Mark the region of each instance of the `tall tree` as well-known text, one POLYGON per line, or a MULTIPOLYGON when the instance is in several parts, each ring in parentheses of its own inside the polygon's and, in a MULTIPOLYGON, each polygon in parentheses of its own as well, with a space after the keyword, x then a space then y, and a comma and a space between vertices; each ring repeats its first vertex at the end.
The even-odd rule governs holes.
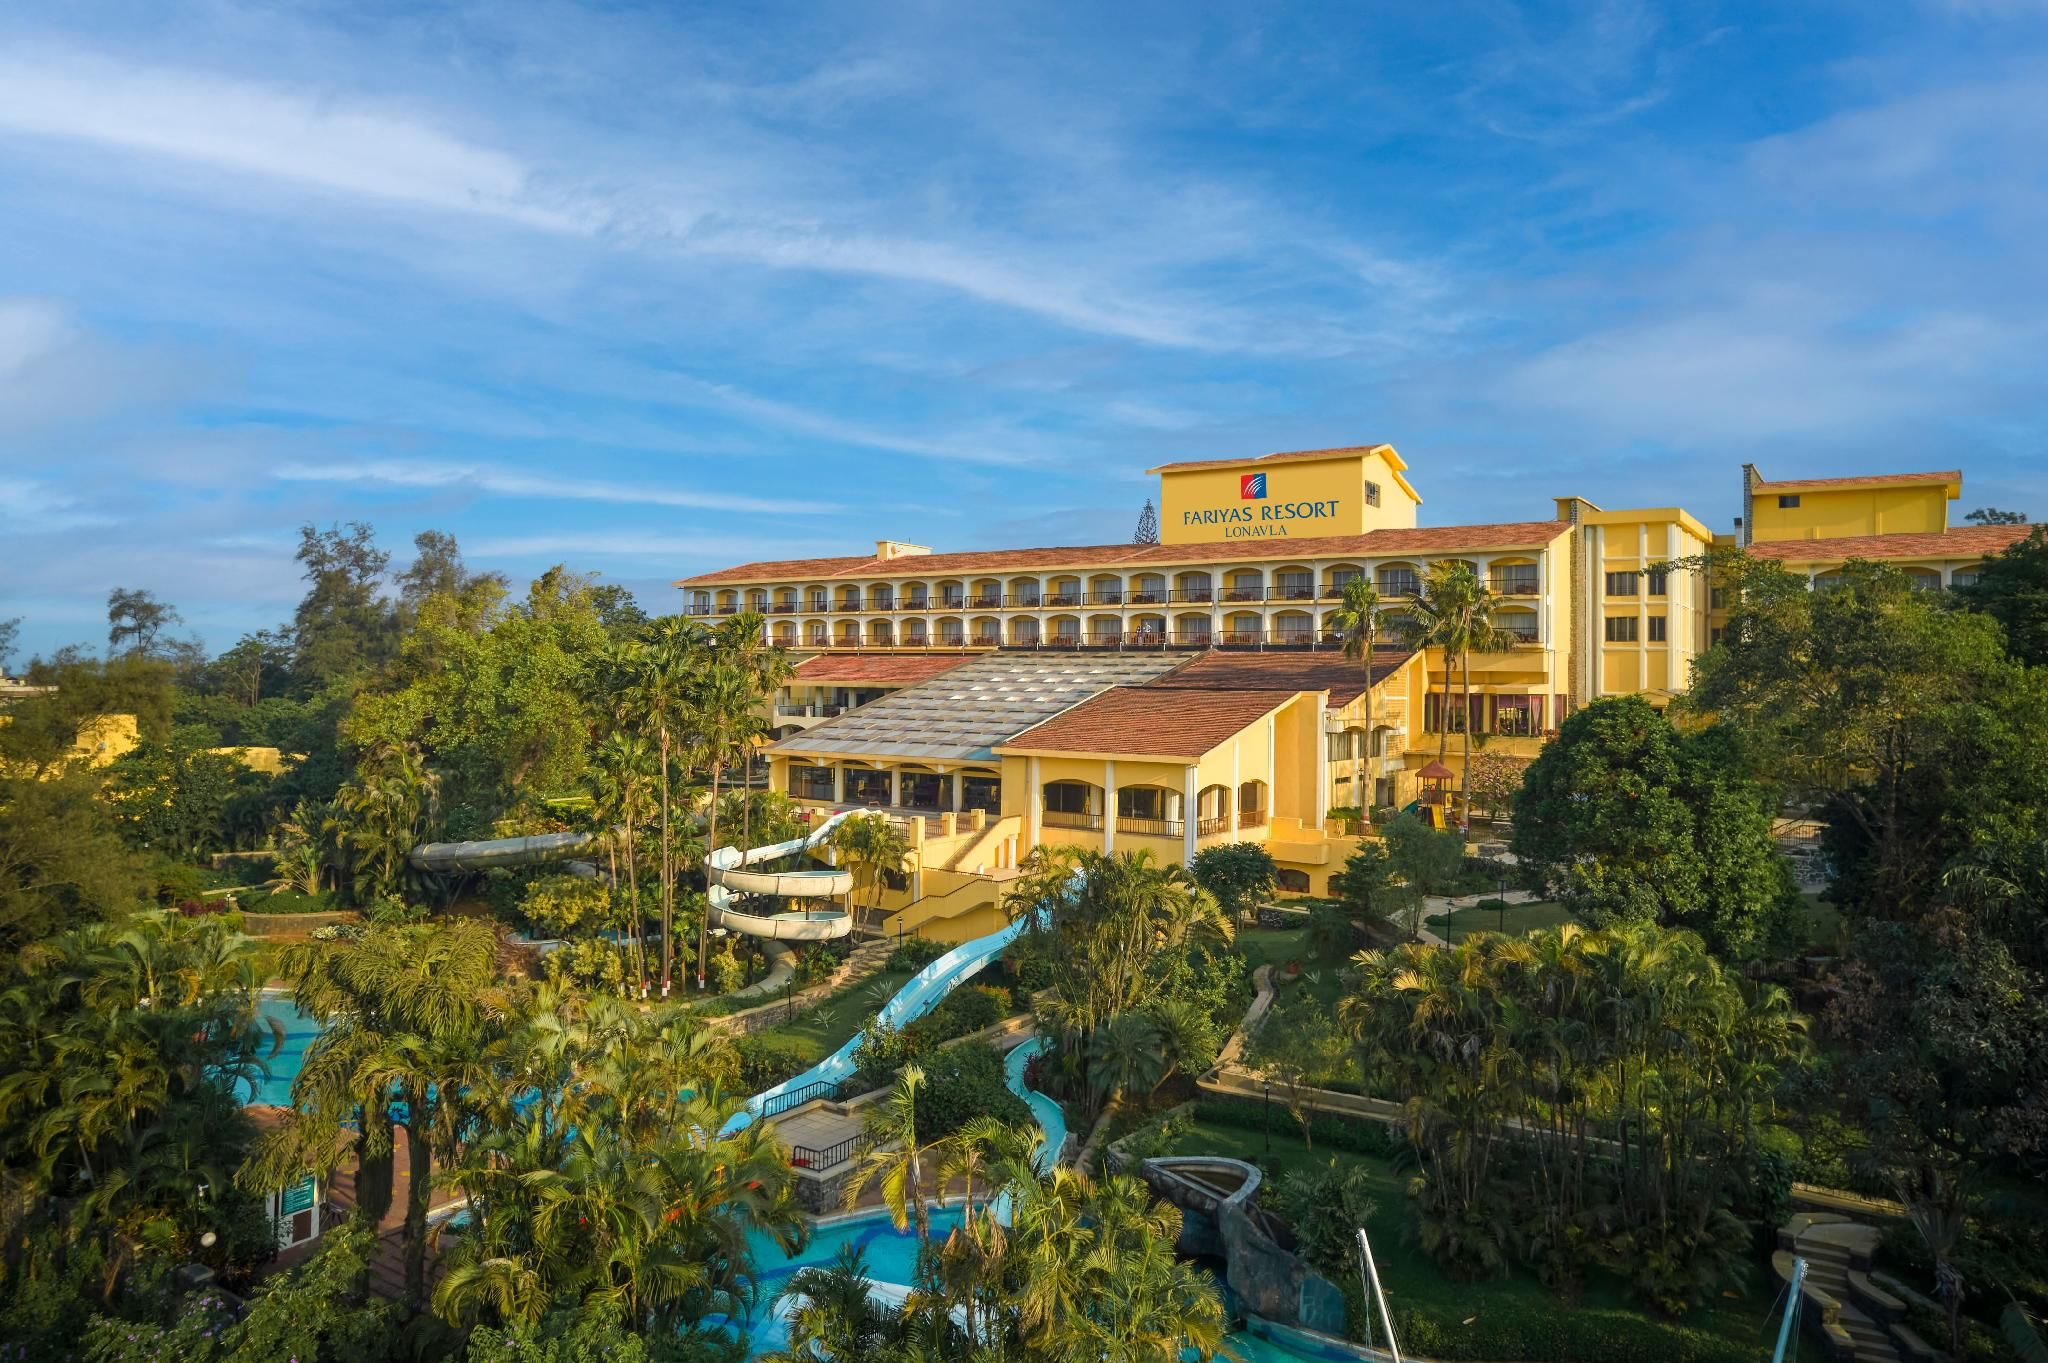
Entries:
POLYGON ((1147 499, 1139 516, 1132 540, 1134 544, 1145 545, 1158 544, 1160 540, 1160 530, 1157 512, 1152 501, 1147 499))
POLYGON ((493 583, 499 595, 509 588, 509 582, 501 572, 476 573, 467 568, 454 535, 434 530, 424 530, 414 537, 415 558, 397 577, 401 613, 408 617, 415 616, 425 601, 436 595, 459 600, 481 583, 493 583))
POLYGON ((148 589, 116 588, 109 593, 107 604, 109 654, 149 656, 156 650, 157 640, 166 627, 180 622, 181 617, 171 605, 157 600, 148 589))
POLYGON ((1967 514, 1964 519, 1971 523, 1982 525, 2019 525, 2028 523, 2027 513, 1989 507, 1975 509, 1967 514))
POLYGON ((1974 583, 1956 588, 1955 595, 1967 606, 1998 621, 2005 631, 2007 648, 2014 657, 2033 666, 2048 666, 2048 526, 2039 526, 1985 561, 1974 583))
POLYGON ((309 589, 294 612, 294 670, 307 680, 317 682, 354 675, 378 667, 388 656, 396 636, 392 614, 382 591, 390 555, 376 546, 373 528, 361 522, 350 522, 345 529, 335 524, 322 531, 309 523, 301 526, 297 558, 309 589))
POLYGON ((1345 658, 1362 664, 1366 674, 1366 690, 1368 783, 1360 802, 1366 818, 1370 818, 1380 763, 1375 753, 1379 739, 1372 670, 1380 627, 1381 599, 1371 580, 1362 574, 1345 582, 1337 608, 1333 611, 1330 626, 1338 635, 1345 658))
POLYGON ((701 647, 701 632, 688 620, 674 616, 657 619, 647 638, 632 652, 631 704, 656 739, 659 786, 660 850, 660 906, 662 949, 661 983, 664 998, 672 987, 675 869, 672 830, 674 804, 671 794, 671 776, 691 707, 691 673, 701 647))
POLYGON ((887 873, 900 871, 909 853, 908 843, 900 824, 880 813, 850 815, 831 833, 831 845, 867 883, 871 913, 879 910, 887 873))
MULTIPOLYGON (((1466 657, 1473 644, 1474 613, 1481 588, 1472 566, 1461 560, 1445 560, 1430 564, 1423 574, 1417 595, 1404 602, 1405 612, 1398 617, 1398 628, 1413 647, 1437 650, 1442 660, 1442 687, 1438 713, 1439 763, 1445 759, 1451 727, 1453 684, 1457 677, 1459 661, 1466 657)), ((1469 712, 1463 727, 1469 730, 1469 712)))

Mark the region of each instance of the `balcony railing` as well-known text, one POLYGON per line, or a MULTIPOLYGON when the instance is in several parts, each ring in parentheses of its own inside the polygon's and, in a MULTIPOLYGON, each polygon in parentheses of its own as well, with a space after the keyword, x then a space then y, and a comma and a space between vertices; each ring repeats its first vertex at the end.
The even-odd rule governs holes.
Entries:
POLYGON ((692 602, 685 606, 684 613, 691 616, 702 616, 712 614, 714 607, 709 603, 692 602))
POLYGON ((992 595, 978 595, 972 598, 968 604, 974 609, 993 609, 1000 608, 1003 604, 1003 597, 999 594, 992 595))
POLYGON ((1185 603, 1204 604, 1212 602, 1215 598, 1214 586, 1191 587, 1175 588, 1168 593, 1169 600, 1174 603, 1185 603))
POLYGON ((835 717, 844 712, 845 707, 837 705, 815 704, 776 704, 774 712, 777 717, 795 717, 826 718, 835 717))
POLYGON ((1238 815, 1238 823, 1241 830, 1247 828, 1260 827, 1265 825, 1267 818, 1265 809, 1241 809, 1238 815))
POLYGON ((1229 830, 1230 820, 1228 814, 1200 818, 1197 822, 1197 837, 1206 837, 1226 834, 1229 830))
POLYGON ((727 616, 739 614, 739 607, 735 604, 722 604, 716 607, 715 613, 722 616, 727 616))
POLYGON ((1028 604, 1054 608, 1065 608, 1078 607, 1084 603, 1084 594, 1078 591, 1045 593, 1040 601, 1033 601, 1028 604))
POLYGON ((1316 599, 1316 590, 1312 581, 1291 581, 1278 584, 1268 589, 1267 599, 1282 601, 1307 601, 1316 599))
POLYGON ((1515 596, 1535 596, 1540 594, 1538 575, 1532 573, 1494 573, 1490 579, 1491 590, 1497 594, 1515 596))
POLYGON ((1121 815, 1116 819, 1116 828, 1118 832, 1136 835, 1176 838, 1184 837, 1184 821, 1121 815))
POLYGON ((999 647, 1001 642, 999 634, 977 632, 972 638, 973 646, 980 647, 999 647))
POLYGON ((1322 598, 1327 600, 1340 599, 1343 595, 1346 585, 1351 581, 1364 580, 1359 576, 1355 575, 1349 578, 1339 579, 1334 579, 1324 584, 1321 593, 1322 598))
POLYGON ((1382 597, 1415 596, 1419 595, 1419 577, 1413 574, 1392 574, 1380 576, 1377 580, 1376 592, 1382 597))
POLYGON ((1139 606, 1163 604, 1167 599, 1168 593, 1163 590, 1151 590, 1149 591, 1133 591, 1123 595, 1124 604, 1139 606))
POLYGON ((1043 826, 1088 831, 1101 831, 1104 817, 1100 814, 1045 810, 1042 817, 1043 826))
POLYGON ((798 612, 799 606, 794 602, 775 602, 770 609, 770 613, 777 614, 793 614, 798 612))
POLYGON ((1250 587, 1227 587, 1220 593, 1220 599, 1225 602, 1256 602, 1264 600, 1265 594, 1263 587, 1252 586, 1250 587))

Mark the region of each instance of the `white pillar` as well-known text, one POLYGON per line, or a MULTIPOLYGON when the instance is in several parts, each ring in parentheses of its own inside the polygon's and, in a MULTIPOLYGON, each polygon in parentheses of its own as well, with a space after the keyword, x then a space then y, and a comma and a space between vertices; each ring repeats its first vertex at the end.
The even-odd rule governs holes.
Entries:
POLYGON ((845 799, 845 771, 844 766, 836 763, 831 767, 832 775, 832 798, 834 803, 843 803, 845 799))
POLYGON ((1197 829, 1198 767, 1191 763, 1184 768, 1184 785, 1182 801, 1183 843, 1184 862, 1192 867, 1197 851, 1197 829))
POLYGON ((956 815, 962 811, 962 803, 965 772, 955 772, 950 774, 952 782, 951 789, 951 809, 956 815))
POLYGON ((1270 713, 1267 717, 1267 759, 1265 773, 1265 788, 1263 794, 1266 804, 1261 808, 1265 818, 1265 825, 1270 831, 1277 809, 1275 778, 1276 770, 1277 724, 1276 716, 1270 713))
POLYGON ((1027 758, 1027 790, 1025 794, 1023 820, 1023 841, 1026 849, 1036 846, 1040 840, 1040 820, 1042 808, 1042 793, 1040 787, 1040 759, 1034 755, 1027 758))
POLYGON ((902 808, 901 791, 901 769, 891 768, 889 772, 889 803, 892 808, 902 808))
POLYGON ((1327 692, 1316 692, 1314 702, 1314 729, 1317 739, 1314 761, 1316 780, 1315 809, 1315 826, 1320 833, 1327 816, 1330 773, 1328 762, 1328 737, 1324 730, 1327 711, 1327 692))
POLYGON ((1103 821, 1103 849, 1105 853, 1114 853, 1117 816, 1117 781, 1114 761, 1105 761, 1104 766, 1105 779, 1103 821))

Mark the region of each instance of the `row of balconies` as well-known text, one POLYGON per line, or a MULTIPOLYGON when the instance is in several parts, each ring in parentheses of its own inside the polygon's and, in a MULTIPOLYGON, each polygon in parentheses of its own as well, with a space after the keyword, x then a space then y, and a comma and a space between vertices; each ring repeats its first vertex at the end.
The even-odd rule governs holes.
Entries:
MULTIPOLYGON (((1045 635, 1014 634, 1006 641, 1000 632, 986 631, 908 635, 901 639, 814 634, 802 639, 776 636, 771 641, 787 645, 826 648, 953 648, 1120 649, 1227 647, 1342 648, 1342 636, 1330 631, 1240 628, 1219 630, 1108 630, 1059 632, 1045 635)), ((1535 628, 1508 629, 1520 644, 1531 645, 1540 641, 1535 628)))
MULTIPOLYGON (((898 598, 892 593, 870 593, 864 597, 843 594, 835 604, 816 594, 806 603, 762 600, 688 603, 686 615, 734 615, 745 609, 775 615, 832 612, 914 612, 973 609, 1055 609, 1091 606, 1154 606, 1176 604, 1291 602, 1340 599, 1346 579, 1325 583, 1319 591, 1313 583, 1284 583, 1272 586, 1254 585, 1181 587, 1161 591, 1109 590, 1061 592, 982 593, 898 598)), ((1538 577, 1532 573, 1494 573, 1489 581, 1493 591, 1504 596, 1536 596, 1541 592, 1538 577)), ((1421 584, 1416 574, 1383 574, 1376 584, 1382 598, 1416 596, 1421 584)))
MULTIPOLYGON (((1184 820, 1119 815, 1114 822, 1116 831, 1133 835, 1175 838, 1183 838, 1186 826, 1184 820)), ((1040 815, 1044 827, 1083 831, 1102 831, 1105 825, 1105 815, 1098 813, 1045 810, 1040 815)), ((1220 835, 1229 832, 1230 817, 1226 814, 1201 818, 1196 821, 1197 837, 1207 837, 1220 835)), ((1265 826, 1266 814, 1262 808, 1241 811, 1237 820, 1240 830, 1265 826)))

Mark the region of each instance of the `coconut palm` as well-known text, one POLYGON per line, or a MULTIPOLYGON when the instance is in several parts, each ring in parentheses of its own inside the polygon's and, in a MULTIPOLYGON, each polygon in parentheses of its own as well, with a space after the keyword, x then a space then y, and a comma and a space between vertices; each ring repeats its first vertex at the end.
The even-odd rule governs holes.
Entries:
POLYGON ((874 1284, 867 1271, 864 1252, 858 1243, 844 1243, 829 1265, 804 1267, 791 1276, 777 1298, 794 1303, 788 1318, 788 1348, 770 1358, 777 1363, 812 1363, 823 1358, 838 1363, 866 1363, 877 1358, 887 1339, 893 1320, 871 1297, 874 1284))
POLYGON ((909 846, 901 825, 881 813, 855 813, 843 819, 830 835, 831 846, 866 880, 870 913, 879 910, 887 873, 900 871, 909 854, 909 846))
MULTIPOLYGON (((754 711, 756 700, 748 674, 727 660, 714 657, 700 667, 688 696, 688 715, 698 750, 710 772, 711 784, 705 843, 708 886, 709 857, 718 850, 718 824, 721 779, 725 769, 761 725, 754 711)), ((708 945, 709 914, 701 917, 697 936, 696 983, 700 992, 704 987, 708 945)))
POLYGON ((855 1207, 869 1186, 879 1181, 884 1205, 898 1231, 915 1225, 919 1251, 918 1277, 921 1283, 927 1277, 930 1246, 930 1223, 924 1183, 925 1162, 940 1147, 920 1139, 916 1117, 917 1095, 926 1077, 920 1065, 908 1064, 898 1073, 895 1084, 885 1098, 869 1110, 862 1144, 855 1167, 845 1186, 844 1203, 848 1209, 855 1207))
POLYGON ((630 657, 631 680, 626 692, 634 711, 657 738, 661 858, 660 879, 663 996, 672 984, 675 869, 672 854, 673 804, 669 786, 676 748, 686 718, 690 672, 701 634, 693 624, 677 617, 665 617, 655 623, 648 636, 630 657))
POLYGON ((614 846, 623 853, 627 878, 627 932, 641 994, 646 994, 647 962, 644 938, 644 920, 638 888, 638 828, 652 811, 655 754, 644 738, 627 730, 613 730, 598 743, 590 774, 595 816, 601 828, 620 830, 614 846))
MULTIPOLYGON (((1378 742, 1374 682, 1372 669, 1380 626, 1381 599, 1371 580, 1362 575, 1344 582, 1338 606, 1332 613, 1330 624, 1339 637, 1344 656, 1363 665, 1366 672, 1366 704, 1368 747, 1368 773, 1376 778, 1379 764, 1372 756, 1373 745, 1378 742)), ((1369 779, 1361 799, 1369 818, 1375 786, 1369 779)))
MULTIPOLYGON (((733 616, 719 628, 715 647, 718 652, 743 679, 755 703, 749 713, 758 713, 789 680, 795 670, 784 647, 768 642, 764 618, 752 611, 733 616)), ((751 827, 752 804, 750 800, 741 810, 742 834, 741 846, 752 846, 751 827)))

